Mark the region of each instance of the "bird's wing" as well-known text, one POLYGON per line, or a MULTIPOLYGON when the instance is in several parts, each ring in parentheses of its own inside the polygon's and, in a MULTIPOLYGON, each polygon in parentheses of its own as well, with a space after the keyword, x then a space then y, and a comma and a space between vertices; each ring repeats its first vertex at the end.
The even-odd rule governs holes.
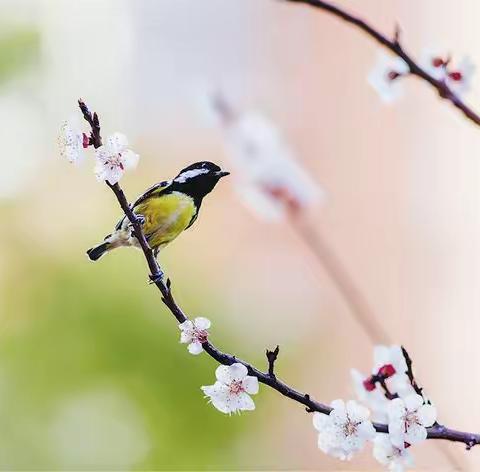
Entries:
MULTIPOLYGON (((143 194, 138 197, 131 207, 131 208, 135 209, 137 206, 148 198, 156 195, 160 195, 163 191, 171 185, 172 181, 171 180, 167 181, 163 181, 154 185, 146 190, 143 194)), ((126 217, 124 216, 117 224, 115 228, 117 231, 121 228, 124 221, 126 217)))
POLYGON ((137 199, 134 203, 132 207, 134 208, 141 203, 151 196, 158 195, 163 192, 166 188, 170 186, 172 182, 171 180, 167 181, 163 181, 154 185, 148 189, 140 196, 137 199))

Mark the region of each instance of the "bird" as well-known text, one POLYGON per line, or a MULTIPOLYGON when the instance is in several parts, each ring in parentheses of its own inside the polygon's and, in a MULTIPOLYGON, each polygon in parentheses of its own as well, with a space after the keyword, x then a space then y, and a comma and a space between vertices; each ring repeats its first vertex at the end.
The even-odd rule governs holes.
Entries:
MULTIPOLYGON (((180 171, 174 179, 157 183, 145 191, 131 206, 133 211, 140 221, 143 232, 156 258, 159 251, 175 239, 184 231, 193 225, 197 218, 204 197, 211 192, 222 177, 229 175, 228 171, 224 171, 217 165, 208 161, 201 161, 190 165, 180 171)), ((113 232, 105 237, 101 243, 87 250, 86 254, 91 261, 96 261, 105 254, 119 247, 132 246, 140 249, 140 244, 134 235, 132 225, 125 215, 117 224, 113 232)))

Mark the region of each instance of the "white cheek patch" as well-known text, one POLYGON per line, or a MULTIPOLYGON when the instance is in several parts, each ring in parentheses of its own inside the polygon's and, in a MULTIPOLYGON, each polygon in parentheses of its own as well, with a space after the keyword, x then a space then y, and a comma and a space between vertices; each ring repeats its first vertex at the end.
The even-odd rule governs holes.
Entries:
POLYGON ((198 176, 199 175, 208 173, 209 171, 208 169, 200 168, 198 169, 194 169, 186 171, 182 173, 177 177, 176 177, 174 181, 178 183, 184 183, 188 180, 198 176))

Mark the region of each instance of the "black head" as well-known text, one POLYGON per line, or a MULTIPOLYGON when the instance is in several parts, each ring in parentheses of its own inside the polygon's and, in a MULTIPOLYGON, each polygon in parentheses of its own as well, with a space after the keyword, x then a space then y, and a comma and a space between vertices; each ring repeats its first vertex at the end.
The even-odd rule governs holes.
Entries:
POLYGON ((173 190, 179 190, 193 197, 197 203, 200 203, 202 198, 213 190, 218 181, 223 177, 230 174, 228 172, 222 171, 220 167, 213 163, 206 161, 201 161, 193 164, 183 169, 174 179, 170 188, 173 190))

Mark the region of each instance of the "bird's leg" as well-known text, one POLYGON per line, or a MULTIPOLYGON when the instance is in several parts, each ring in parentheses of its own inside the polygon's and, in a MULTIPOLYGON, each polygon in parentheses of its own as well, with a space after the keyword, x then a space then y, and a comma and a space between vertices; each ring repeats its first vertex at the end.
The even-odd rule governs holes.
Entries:
POLYGON ((134 213, 136 219, 141 226, 143 226, 145 222, 145 218, 144 215, 140 214, 138 214, 134 213))
MULTIPOLYGON (((135 218, 138 223, 142 226, 143 226, 145 222, 145 218, 142 214, 138 214, 134 213, 135 218)), ((136 239, 135 234, 135 230, 132 223, 130 221, 128 224, 128 227, 130 231, 130 239, 136 239)))

